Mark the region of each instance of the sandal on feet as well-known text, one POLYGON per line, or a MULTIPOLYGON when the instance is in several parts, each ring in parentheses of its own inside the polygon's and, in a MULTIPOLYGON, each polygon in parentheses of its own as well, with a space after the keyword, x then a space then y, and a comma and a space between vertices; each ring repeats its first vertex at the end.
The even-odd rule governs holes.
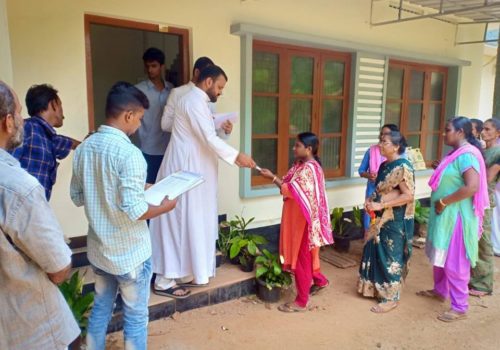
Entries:
POLYGON ((394 309, 398 306, 398 302, 382 302, 372 307, 370 310, 371 311, 375 313, 385 313, 389 312, 394 309))
POLYGON ((322 291, 328 287, 330 283, 328 281, 325 285, 321 286, 313 284, 310 288, 309 294, 312 296, 319 294, 322 291))
POLYGON ((469 291, 469 295, 472 296, 481 298, 480 297, 488 296, 492 294, 491 292, 486 292, 473 289, 470 289, 469 291))
POLYGON ((179 286, 186 287, 203 287, 208 286, 208 283, 202 284, 198 284, 193 282, 195 281, 194 280, 184 283, 178 283, 179 286))
POLYGON ((438 294, 433 290, 424 290, 416 293, 417 296, 421 296, 438 300, 439 301, 444 302, 445 300, 445 298, 438 294))
POLYGON ((176 286, 166 289, 159 289, 153 288, 153 293, 158 295, 165 296, 177 299, 184 299, 188 297, 191 293, 191 291, 185 289, 184 287, 180 286, 176 286), (180 290, 182 293, 179 294, 180 290))
POLYGON ((301 307, 297 305, 293 302, 288 302, 290 303, 281 304, 283 305, 278 306, 278 310, 286 313, 303 312, 307 311, 307 307, 301 307))
POLYGON ((466 319, 467 318, 467 314, 465 313, 460 313, 453 310, 449 310, 444 312, 437 317, 440 320, 444 322, 454 322, 460 320, 466 319))

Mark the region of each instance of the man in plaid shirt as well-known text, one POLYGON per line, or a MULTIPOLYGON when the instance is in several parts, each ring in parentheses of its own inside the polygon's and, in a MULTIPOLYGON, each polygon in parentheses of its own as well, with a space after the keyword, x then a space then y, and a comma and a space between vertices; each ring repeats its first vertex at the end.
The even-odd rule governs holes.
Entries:
POLYGON ((56 180, 57 168, 59 164, 58 160, 63 159, 69 155, 70 151, 80 144, 80 142, 71 138, 57 134, 55 130, 63 125, 63 112, 62 103, 55 90, 52 86, 45 84, 32 86, 28 91, 25 100, 28 111, 31 118, 26 119, 24 123, 24 139, 23 144, 12 153, 14 157, 18 159, 23 169, 25 169, 39 181, 44 188, 47 200, 51 197, 52 188, 56 180))

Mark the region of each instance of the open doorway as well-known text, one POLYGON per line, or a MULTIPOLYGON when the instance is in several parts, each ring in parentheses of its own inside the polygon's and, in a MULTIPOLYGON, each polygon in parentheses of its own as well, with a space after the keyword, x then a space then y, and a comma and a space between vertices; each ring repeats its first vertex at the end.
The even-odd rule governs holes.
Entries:
POLYGON ((179 86, 187 82, 189 78, 189 30, 152 24, 91 15, 85 15, 85 34, 88 106, 89 116, 89 130, 96 130, 104 121, 105 100, 107 93, 113 84, 118 81, 126 81, 132 84, 136 84, 148 78, 144 73, 142 57, 145 50, 150 47, 157 47, 165 53, 165 79, 175 86, 179 86))

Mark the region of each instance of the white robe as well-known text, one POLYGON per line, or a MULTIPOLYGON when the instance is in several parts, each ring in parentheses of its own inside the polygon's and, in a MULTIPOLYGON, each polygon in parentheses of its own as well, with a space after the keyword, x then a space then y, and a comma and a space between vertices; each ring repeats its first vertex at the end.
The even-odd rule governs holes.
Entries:
MULTIPOLYGON (((161 118, 161 129, 166 132, 172 132, 173 124, 175 119, 176 113, 176 108, 178 104, 180 99, 196 85, 190 80, 188 83, 178 87, 171 90, 161 118)), ((215 131, 219 137, 225 140, 229 138, 229 135, 225 133, 225 131, 220 128, 215 131)), ((216 114, 215 113, 215 104, 210 102, 208 104, 212 115, 216 114)))
POLYGON ((181 97, 175 107, 175 117, 172 121, 172 135, 157 177, 157 181, 180 169, 202 174, 205 180, 203 184, 191 190, 180 197, 174 210, 149 221, 152 241, 152 252, 153 272, 170 279, 194 275, 194 283, 205 284, 215 273, 215 244, 218 234, 217 190, 218 182, 218 157, 233 165, 239 152, 224 142, 216 133, 213 117, 208 105, 209 97, 204 91, 194 86, 181 97))

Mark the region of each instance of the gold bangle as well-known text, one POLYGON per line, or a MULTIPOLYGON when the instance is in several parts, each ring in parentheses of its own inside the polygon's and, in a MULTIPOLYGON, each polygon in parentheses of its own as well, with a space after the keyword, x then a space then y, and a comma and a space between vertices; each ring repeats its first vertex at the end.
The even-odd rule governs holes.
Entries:
POLYGON ((439 203, 444 207, 446 207, 448 205, 444 203, 441 197, 439 200, 439 203))
POLYGON ((274 178, 272 180, 273 183, 276 181, 277 177, 278 176, 274 176, 274 178))

